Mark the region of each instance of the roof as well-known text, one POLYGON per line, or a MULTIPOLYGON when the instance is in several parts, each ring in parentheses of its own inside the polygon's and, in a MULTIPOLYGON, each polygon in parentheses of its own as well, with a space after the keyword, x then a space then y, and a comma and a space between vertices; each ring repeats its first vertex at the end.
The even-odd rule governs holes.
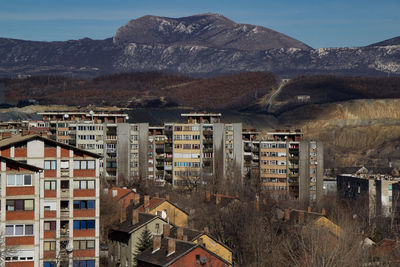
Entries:
MULTIPOLYGON (((228 250, 232 252, 232 250, 227 246, 223 243, 219 241, 213 237, 208 233, 204 232, 206 231, 201 231, 193 229, 186 228, 182 228, 183 230, 183 235, 186 236, 188 241, 194 241, 199 238, 203 235, 206 235, 211 239, 217 243, 224 247, 228 250)), ((177 230, 178 228, 174 226, 170 231, 170 237, 176 238, 177 236, 177 230)))
POLYGON ((43 170, 44 169, 35 166, 24 163, 2 156, 0 156, 0 159, 6 161, 6 163, 9 163, 14 164, 20 166, 25 169, 31 170, 37 172, 39 172, 43 170))
POLYGON ((174 253, 168 256, 167 254, 168 248, 168 240, 172 238, 165 238, 161 240, 161 245, 160 249, 153 252, 153 247, 150 248, 144 251, 136 257, 136 260, 152 264, 158 266, 169 266, 173 263, 181 258, 193 250, 199 247, 226 264, 228 266, 232 265, 219 256, 200 245, 180 240, 175 240, 176 244, 175 251, 174 253))
MULTIPOLYGON (((190 214, 182 208, 175 204, 170 201, 163 198, 154 197, 149 200, 149 210, 151 210, 157 207, 162 204, 162 203, 167 202, 173 206, 180 210, 188 215, 190 214)), ((144 203, 144 196, 141 196, 139 204, 135 205, 134 208, 139 210, 141 212, 145 212, 144 203)))
POLYGON ((131 217, 129 216, 127 216, 127 220, 126 220, 118 225, 118 227, 114 230, 117 230, 123 232, 129 233, 129 234, 133 232, 144 225, 147 224, 157 218, 161 219, 161 218, 155 215, 144 213, 139 213, 138 220, 138 221, 136 224, 132 225, 131 222, 131 217))
POLYGON ((334 235, 339 238, 343 238, 344 237, 344 233, 340 226, 339 226, 324 216, 319 217, 313 224, 319 227, 323 227, 327 229, 328 231, 334 235))
MULTIPOLYGON (((183 230, 183 235, 187 236, 188 240, 189 241, 193 241, 200 237, 204 232, 193 229, 186 228, 182 228, 183 230)), ((177 227, 172 227, 170 231, 170 236, 174 238, 178 237, 177 236, 177 227)))
POLYGON ((101 158, 101 156, 95 153, 88 151, 63 143, 35 134, 30 134, 32 135, 13 135, 12 137, 1 140, 0 141, 0 148, 5 147, 11 146, 19 143, 26 142, 33 139, 39 139, 43 141, 69 149, 83 153, 91 156, 95 158, 101 158))
POLYGON ((199 245, 191 242, 187 242, 179 240, 176 240, 176 246, 175 251, 176 252, 167 257, 168 246, 168 242, 169 238, 165 238, 161 240, 161 248, 153 253, 153 247, 150 248, 144 251, 136 257, 136 260, 145 262, 150 263, 157 266, 166 266, 182 257, 199 245))

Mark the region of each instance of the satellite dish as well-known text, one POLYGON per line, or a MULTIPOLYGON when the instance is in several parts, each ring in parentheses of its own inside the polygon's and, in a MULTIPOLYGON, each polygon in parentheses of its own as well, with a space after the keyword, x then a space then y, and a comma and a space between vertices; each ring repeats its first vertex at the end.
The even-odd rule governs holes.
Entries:
POLYGON ((65 249, 67 249, 65 250, 69 253, 73 251, 73 246, 71 242, 68 242, 68 243, 65 249))
POLYGON ((69 118, 69 116, 70 115, 66 114, 65 113, 64 118, 68 119, 66 118, 69 118))
MULTIPOLYGON (((166 211, 162 210, 160 215, 159 215, 162 219, 166 219, 167 218, 167 214, 166 211)), ((154 214, 157 215, 157 212, 154 214)))
POLYGON ((203 256, 203 257, 200 258, 200 263, 201 265, 205 265, 207 261, 207 258, 203 256))
POLYGON ((89 113, 91 115, 95 114, 94 113, 93 110, 90 110, 89 113))
POLYGON ((125 119, 128 120, 129 120, 129 116, 126 116, 125 119))

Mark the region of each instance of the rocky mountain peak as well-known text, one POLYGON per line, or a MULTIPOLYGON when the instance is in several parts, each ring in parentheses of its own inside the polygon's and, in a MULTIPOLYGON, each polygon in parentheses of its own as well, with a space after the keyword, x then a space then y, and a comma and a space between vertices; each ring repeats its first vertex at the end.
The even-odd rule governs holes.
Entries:
POLYGON ((219 14, 207 13, 191 16, 178 18, 158 17, 149 15, 132 20, 118 29, 113 39, 115 44, 124 45, 131 43, 142 44, 182 45, 191 46, 203 46, 211 48, 248 50, 253 51, 277 48, 288 48, 311 49, 306 44, 280 33, 264 27, 247 24, 242 24, 236 23, 219 14))

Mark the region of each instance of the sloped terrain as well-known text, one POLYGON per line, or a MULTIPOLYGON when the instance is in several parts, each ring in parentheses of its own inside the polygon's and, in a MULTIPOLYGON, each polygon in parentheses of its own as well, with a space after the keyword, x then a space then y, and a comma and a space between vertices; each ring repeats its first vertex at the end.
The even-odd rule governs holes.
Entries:
POLYGON ((279 75, 292 76, 303 74, 334 74, 374 76, 400 75, 400 46, 397 38, 364 47, 323 48, 314 49, 301 42, 283 34, 261 26, 236 23, 218 14, 202 14, 180 18, 169 18, 153 16, 145 16, 131 21, 118 29, 113 37, 103 40, 92 40, 87 38, 62 42, 39 42, 0 38, 0 77, 13 77, 29 75, 59 75, 82 78, 95 77, 100 75, 127 72, 135 72, 160 71, 197 77, 210 77, 241 72, 272 72, 279 75))

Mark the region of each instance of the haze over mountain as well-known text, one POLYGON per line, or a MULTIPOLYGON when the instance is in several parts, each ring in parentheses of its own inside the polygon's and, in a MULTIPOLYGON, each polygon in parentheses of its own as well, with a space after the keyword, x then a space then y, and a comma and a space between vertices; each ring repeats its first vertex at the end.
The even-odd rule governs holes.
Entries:
POLYGON ((0 76, 12 77, 21 74, 40 75, 55 74, 80 77, 91 77, 103 74, 136 71, 160 71, 197 76, 211 76, 248 71, 267 71, 282 75, 315 74, 375 75, 400 74, 400 46, 396 38, 365 47, 313 49, 300 41, 264 27, 245 24, 238 24, 218 14, 202 14, 178 19, 152 16, 145 16, 131 21, 119 28, 113 38, 102 40, 92 40, 87 38, 62 42, 37 42, 0 38, 0 76))

